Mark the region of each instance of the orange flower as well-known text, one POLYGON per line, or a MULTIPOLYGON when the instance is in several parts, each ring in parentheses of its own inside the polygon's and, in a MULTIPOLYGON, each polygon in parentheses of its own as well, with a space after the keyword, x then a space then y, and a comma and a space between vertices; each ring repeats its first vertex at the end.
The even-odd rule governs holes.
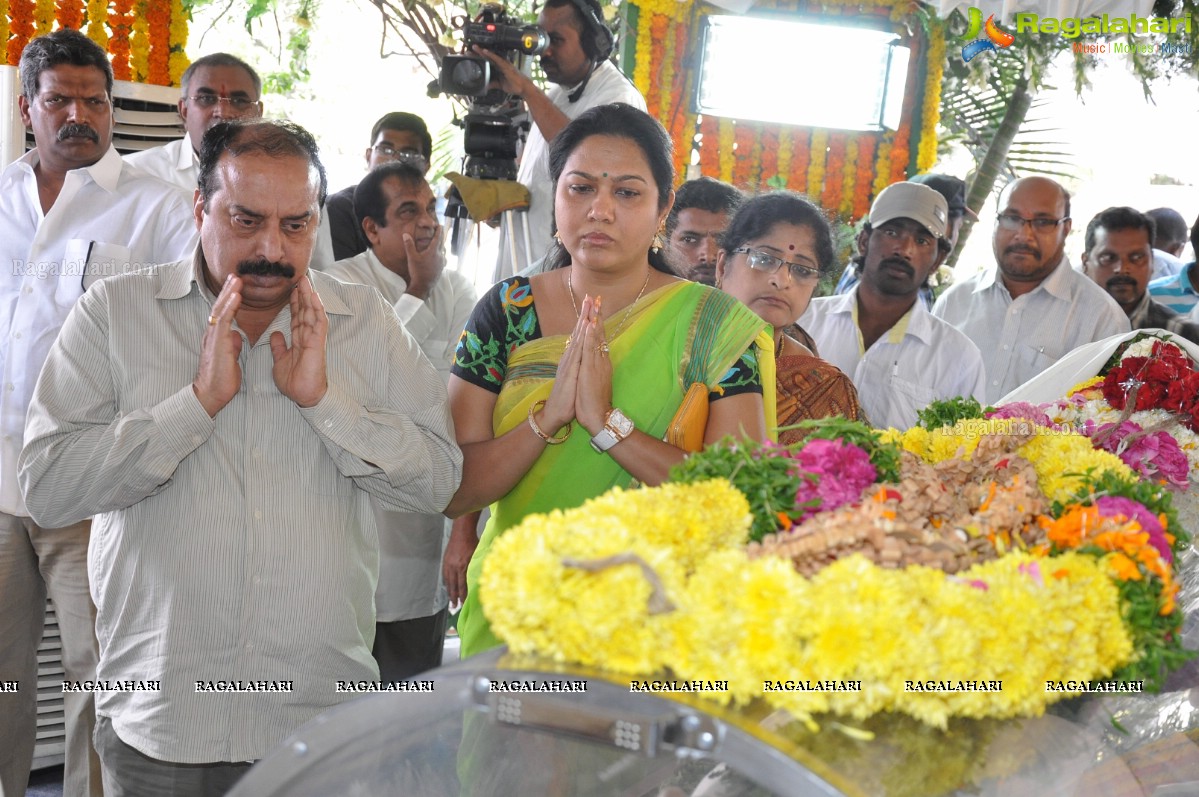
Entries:
POLYGON ((82 29, 83 15, 83 3, 79 0, 58 0, 57 5, 57 19, 61 28, 70 28, 76 30, 82 29))
POLYGON ((9 7, 10 25, 10 34, 12 38, 8 40, 7 53, 7 63, 14 66, 18 65, 21 54, 32 35, 34 31, 34 22, 33 18, 34 4, 33 0, 11 0, 9 7))
POLYGON ((1140 570, 1134 562, 1122 553, 1117 552, 1109 555, 1104 559, 1112 570, 1116 578, 1122 581, 1137 581, 1143 578, 1140 570))

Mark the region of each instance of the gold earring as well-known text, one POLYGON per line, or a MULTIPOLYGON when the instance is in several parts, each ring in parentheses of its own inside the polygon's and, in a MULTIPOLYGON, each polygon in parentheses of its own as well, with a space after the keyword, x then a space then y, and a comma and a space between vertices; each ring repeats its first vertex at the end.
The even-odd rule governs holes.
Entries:
POLYGON ((650 250, 656 254, 665 246, 665 221, 663 220, 653 239, 650 250))

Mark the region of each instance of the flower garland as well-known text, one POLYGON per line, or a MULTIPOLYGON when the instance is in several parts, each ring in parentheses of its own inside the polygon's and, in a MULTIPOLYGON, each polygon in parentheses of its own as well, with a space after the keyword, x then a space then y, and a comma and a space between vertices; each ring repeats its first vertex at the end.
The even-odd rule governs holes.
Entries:
POLYGON ((759 180, 761 188, 772 188, 779 187, 779 168, 778 164, 780 152, 780 128, 773 125, 762 125, 760 134, 756 143, 757 155, 757 160, 759 164, 759 180))
POLYGON ((922 173, 928 171, 934 166, 937 156, 937 128, 940 118, 940 108, 944 66, 946 54, 945 23, 940 21, 931 21, 929 28, 929 52, 927 60, 927 71, 922 101, 921 124, 917 158, 917 170, 922 173))
POLYGON ((891 155, 894 144, 895 131, 888 130, 883 133, 882 138, 878 145, 876 156, 876 163, 872 194, 876 196, 892 182, 890 172, 891 155))
POLYGON ((183 72, 187 69, 190 63, 185 51, 186 44, 188 39, 188 26, 189 16, 183 5, 183 0, 170 0, 169 44, 170 54, 168 63, 169 75, 169 84, 176 86, 180 85, 183 72))
MULTIPOLYGON (((678 142, 674 148, 674 160, 676 177, 681 180, 685 177, 687 168, 691 162, 695 146, 695 134, 697 130, 697 116, 690 111, 689 105, 679 104, 673 108, 668 129, 672 142, 678 142)), ((673 29, 673 39, 671 68, 674 81, 679 83, 675 96, 690 96, 692 76, 684 61, 687 50, 688 32, 688 24, 676 22, 673 29)))
POLYGON ((736 154, 732 176, 732 183, 741 188, 749 188, 754 183, 753 176, 755 161, 754 145, 758 138, 754 123, 742 120, 737 120, 734 127, 734 138, 736 150, 736 154))
POLYGON ((149 54, 147 69, 147 82, 157 85, 170 85, 169 59, 171 52, 170 30, 171 26, 171 17, 170 0, 149 0, 146 14, 148 26, 149 54))
POLYGON ((830 213, 835 212, 840 203, 845 162, 847 135, 843 132, 836 132, 829 136, 829 147, 825 170, 824 184, 820 195, 821 199, 820 204, 830 213))
POLYGON ((55 0, 36 0, 34 12, 34 36, 42 36, 52 31, 56 14, 56 7, 55 0))
POLYGON ((856 183, 858 174, 859 140, 868 136, 864 134, 849 137, 847 141, 841 183, 840 200, 837 210, 843 217, 850 218, 853 214, 856 192, 856 183))
POLYGON ((11 0, 9 11, 11 37, 8 41, 7 52, 7 63, 11 65, 18 65, 21 54, 32 35, 34 31, 34 23, 33 19, 34 5, 32 0, 11 0))
MULTIPOLYGON (((657 102, 658 112, 656 117, 669 131, 670 121, 674 114, 671 101, 675 91, 674 32, 675 24, 665 17, 661 17, 661 39, 659 43, 657 30, 655 28, 655 48, 651 55, 660 65, 658 83, 659 98, 657 102)), ((659 17, 655 15, 654 23, 657 27, 659 17)))
POLYGON ((652 61, 653 36, 652 27, 653 12, 648 7, 641 6, 638 11, 634 52, 634 65, 632 81, 643 97, 649 97, 652 77, 652 70, 654 65, 652 61))
POLYGON ((790 167, 787 173, 789 187, 807 195, 812 199, 812 195, 808 188, 808 179, 810 170, 812 130, 805 128, 797 128, 793 136, 793 149, 790 167))
POLYGON ((660 14, 654 14, 650 21, 650 51, 647 63, 649 70, 649 81, 643 92, 647 102, 647 112, 656 119, 662 119, 662 104, 663 94, 669 102, 669 86, 664 79, 662 65, 668 19, 660 14), (656 64, 659 68, 655 69, 656 64))
POLYGON ((825 173, 829 132, 824 129, 813 129, 811 137, 807 175, 807 195, 815 201, 820 197, 825 178, 825 173))
POLYGON ((9 13, 9 0, 0 0, 0 43, 4 43, 8 41, 10 34, 9 13))
MULTIPOLYGON (((60 27, 81 30, 83 19, 83 8, 80 0, 58 0, 57 5, 56 16, 60 27)), ((7 37, 0 36, 0 42, 7 37)))
POLYGON ((734 151, 735 127, 733 120, 726 118, 718 118, 719 132, 719 179, 724 182, 731 183, 733 178, 735 155, 734 151))
POLYGON ((108 51, 112 57, 112 63, 114 78, 120 80, 132 80, 132 73, 130 59, 130 40, 133 0, 113 0, 112 14, 109 18, 109 24, 112 34, 108 46, 108 51))
POLYGON ((719 139, 720 131, 716 116, 705 115, 700 124, 701 141, 700 146, 700 165, 702 174, 708 176, 718 176, 720 172, 720 148, 719 139))
POLYGON ((109 41, 109 37, 106 26, 108 4, 107 0, 87 0, 86 10, 87 20, 86 36, 107 51, 109 41))
POLYGON ((130 71, 132 79, 138 82, 146 82, 149 72, 150 43, 149 36, 149 23, 147 17, 147 10, 148 0, 139 0, 138 5, 134 10, 130 38, 130 71))
POLYGON ((853 200, 853 207, 849 217, 856 219, 868 215, 873 194, 873 180, 875 172, 875 164, 876 148, 879 137, 875 134, 864 134, 856 138, 859 148, 857 160, 858 171, 856 179, 853 200))
POLYGON ((792 128, 788 126, 781 126, 779 130, 777 139, 775 173, 778 177, 783 188, 788 188, 792 183, 791 165, 793 152, 792 128))

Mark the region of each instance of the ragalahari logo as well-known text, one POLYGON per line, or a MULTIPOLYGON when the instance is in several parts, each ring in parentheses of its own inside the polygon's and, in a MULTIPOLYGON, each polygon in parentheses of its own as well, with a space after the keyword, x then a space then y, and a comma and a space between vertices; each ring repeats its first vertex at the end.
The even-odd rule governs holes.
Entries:
POLYGON ((962 57, 964 61, 968 62, 977 55, 985 51, 995 51, 999 48, 1008 48, 1015 40, 1015 36, 1000 29, 995 23, 993 14, 988 17, 984 26, 982 22, 982 11, 977 8, 969 8, 969 26, 964 38, 970 42, 962 48, 962 57), (979 37, 980 32, 985 32, 985 37, 979 37))

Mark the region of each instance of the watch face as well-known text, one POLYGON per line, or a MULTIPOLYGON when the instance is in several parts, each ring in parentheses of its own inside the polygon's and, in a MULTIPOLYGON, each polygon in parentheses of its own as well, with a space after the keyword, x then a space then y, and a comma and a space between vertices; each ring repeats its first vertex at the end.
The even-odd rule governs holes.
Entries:
POLYGON ((613 409, 608 418, 606 425, 611 426, 618 434, 622 439, 628 435, 633 431, 634 426, 633 422, 618 409, 613 409))

